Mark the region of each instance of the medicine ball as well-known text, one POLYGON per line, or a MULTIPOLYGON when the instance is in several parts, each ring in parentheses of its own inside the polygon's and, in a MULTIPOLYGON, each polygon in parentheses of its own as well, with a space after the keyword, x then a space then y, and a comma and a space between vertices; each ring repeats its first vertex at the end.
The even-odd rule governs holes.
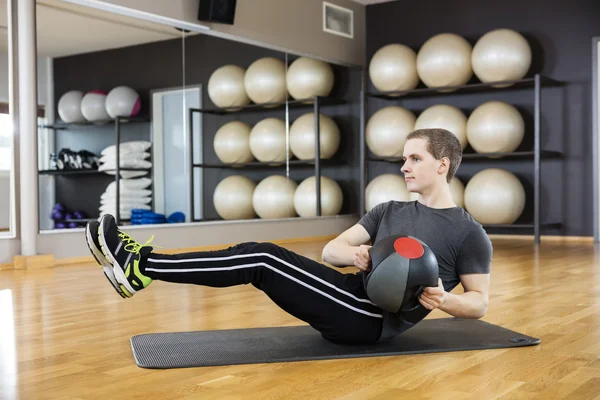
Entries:
POLYGON ((370 299, 384 310, 395 313, 413 311, 421 305, 418 299, 425 287, 437 287, 439 273, 437 260, 433 252, 424 242, 411 236, 403 235, 394 235, 386 238, 374 245, 370 250, 372 269, 365 277, 365 288, 370 299))

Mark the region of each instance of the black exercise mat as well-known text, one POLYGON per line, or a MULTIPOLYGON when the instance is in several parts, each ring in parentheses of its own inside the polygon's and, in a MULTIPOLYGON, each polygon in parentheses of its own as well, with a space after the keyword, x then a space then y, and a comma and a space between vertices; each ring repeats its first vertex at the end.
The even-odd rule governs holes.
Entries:
POLYGON ((408 354, 478 350, 529 346, 539 344, 539 339, 506 329, 480 320, 451 318, 426 319, 402 334, 386 342, 367 345, 342 345, 329 342, 310 326, 304 326, 187 332, 143 334, 132 337, 131 341, 134 357, 138 366, 145 368, 175 368, 280 362, 401 355, 408 354))

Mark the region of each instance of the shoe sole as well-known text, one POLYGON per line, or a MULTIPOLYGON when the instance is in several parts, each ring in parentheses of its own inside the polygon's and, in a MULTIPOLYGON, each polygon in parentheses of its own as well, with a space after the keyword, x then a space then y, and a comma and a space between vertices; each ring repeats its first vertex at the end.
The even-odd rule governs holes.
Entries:
POLYGON ((89 225, 86 225, 86 241, 88 248, 98 264, 103 268, 103 272, 105 276, 110 283, 118 294, 123 298, 127 298, 127 297, 120 288, 113 271, 113 267, 111 263, 106 258, 103 254, 101 250, 96 245, 93 239, 91 230, 89 229, 89 225))
POLYGON ((112 270, 117 282, 125 289, 129 292, 130 296, 125 293, 126 297, 132 297, 136 292, 128 281, 125 275, 124 271, 120 266, 110 251, 107 251, 108 247, 104 234, 104 223, 106 215, 101 218, 98 235, 102 250, 105 256, 110 262, 112 266, 112 270))

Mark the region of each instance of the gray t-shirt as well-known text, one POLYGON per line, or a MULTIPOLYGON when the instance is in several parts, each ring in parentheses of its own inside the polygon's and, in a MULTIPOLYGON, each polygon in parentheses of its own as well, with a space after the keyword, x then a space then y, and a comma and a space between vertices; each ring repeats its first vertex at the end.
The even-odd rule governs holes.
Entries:
MULTIPOLYGON (((362 217, 359 222, 369 234, 373 245, 386 237, 393 235, 409 235, 419 239, 429 246, 437 258, 439 269, 439 276, 446 291, 450 293, 460 282, 459 274, 489 273, 493 250, 491 242, 485 230, 467 211, 460 207, 440 209, 431 208, 417 201, 404 202, 390 201, 376 206, 362 217)), ((388 339, 405 331, 431 312, 419 304, 419 310, 410 316, 414 323, 403 315, 384 312, 384 326, 381 340, 388 339)), ((364 276, 366 272, 359 272, 364 276)))

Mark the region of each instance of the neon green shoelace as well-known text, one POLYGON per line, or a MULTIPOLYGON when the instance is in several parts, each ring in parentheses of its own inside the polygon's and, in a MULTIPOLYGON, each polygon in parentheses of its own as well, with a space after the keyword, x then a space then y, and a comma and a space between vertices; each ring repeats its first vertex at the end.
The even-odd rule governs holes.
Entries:
POLYGON ((124 249, 129 252, 136 254, 139 254, 140 250, 144 247, 150 246, 153 247, 160 247, 155 245, 150 245, 154 238, 154 234, 143 245, 133 239, 130 235, 120 231, 118 237, 124 242, 126 242, 124 249))

